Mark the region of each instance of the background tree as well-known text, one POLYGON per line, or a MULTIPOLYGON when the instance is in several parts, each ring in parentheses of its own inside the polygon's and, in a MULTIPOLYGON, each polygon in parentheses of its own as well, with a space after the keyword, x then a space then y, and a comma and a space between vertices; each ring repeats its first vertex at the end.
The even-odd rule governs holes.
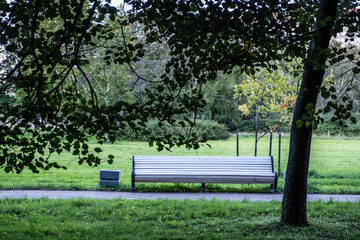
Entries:
POLYGON ((230 129, 232 131, 236 130, 236 125, 238 122, 241 115, 236 111, 238 103, 237 104, 238 100, 233 98, 234 87, 242 81, 242 75, 235 71, 230 75, 219 73, 215 81, 210 81, 205 83, 203 87, 204 97, 206 101, 206 106, 204 109, 204 113, 207 119, 215 120, 221 123, 225 123, 230 129))
POLYGON ((264 69, 252 75, 248 75, 245 81, 235 87, 235 97, 241 99, 245 99, 245 102, 237 108, 245 115, 249 115, 256 105, 257 112, 260 116, 265 117, 271 113, 278 113, 279 122, 291 122, 293 108, 294 108, 299 87, 301 69, 298 68, 301 64, 299 60, 289 63, 279 64, 279 69, 271 71, 264 69))
POLYGON ((248 75, 244 81, 240 84, 235 86, 235 98, 244 99, 243 104, 237 108, 246 116, 253 115, 255 128, 255 157, 257 154, 257 143, 264 135, 258 137, 259 123, 259 119, 275 116, 276 120, 272 126, 268 126, 269 131, 272 131, 278 127, 282 123, 290 123, 292 119, 292 113, 295 105, 299 84, 299 72, 300 60, 295 61, 288 63, 279 64, 279 69, 270 71, 266 69, 263 69, 253 75, 248 75))

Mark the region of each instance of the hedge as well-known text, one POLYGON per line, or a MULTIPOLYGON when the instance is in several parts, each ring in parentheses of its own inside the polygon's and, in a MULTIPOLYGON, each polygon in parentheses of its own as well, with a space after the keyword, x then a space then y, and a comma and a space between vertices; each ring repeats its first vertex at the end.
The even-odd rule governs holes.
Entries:
POLYGON ((205 140, 222 140, 230 138, 230 134, 225 126, 214 121, 206 120, 197 120, 195 125, 192 130, 188 124, 184 127, 178 125, 174 126, 167 124, 161 124, 156 120, 150 120, 146 125, 145 131, 139 132, 135 132, 128 126, 124 129, 118 131, 118 138, 130 140, 141 141, 149 141, 151 137, 156 136, 163 136, 169 134, 176 136, 184 135, 186 136, 190 133, 190 129, 191 129, 191 133, 195 133, 200 139, 205 140))

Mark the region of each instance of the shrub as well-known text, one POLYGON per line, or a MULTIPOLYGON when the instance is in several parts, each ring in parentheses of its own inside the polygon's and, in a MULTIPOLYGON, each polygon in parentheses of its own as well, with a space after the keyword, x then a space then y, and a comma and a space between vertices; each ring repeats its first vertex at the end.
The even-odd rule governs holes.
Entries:
POLYGON ((324 124, 319 124, 315 132, 315 133, 319 134, 336 135, 355 136, 359 136, 360 134, 360 113, 353 113, 353 115, 356 119, 357 120, 356 124, 351 123, 349 120, 345 121, 347 125, 346 127, 342 127, 337 123, 339 122, 331 122, 332 115, 331 114, 327 114, 323 116, 324 120, 324 124))
POLYGON ((118 137, 122 139, 134 140, 141 141, 149 141, 151 137, 162 136, 169 134, 174 136, 178 136, 182 135, 186 136, 190 133, 190 129, 191 129, 191 133, 195 133, 200 139, 205 140, 222 140, 230 138, 230 134, 225 126, 214 121, 204 120, 197 120, 195 125, 192 130, 188 124, 184 127, 178 125, 174 126, 167 124, 159 124, 159 121, 155 120, 150 120, 146 125, 145 129, 141 133, 137 133, 128 126, 123 129, 118 131, 118 137))
POLYGON ((225 126, 214 121, 206 120, 198 120, 194 128, 194 132, 202 139, 209 140, 224 140, 229 138, 230 134, 225 126))
MULTIPOLYGON (((290 132, 291 127, 290 124, 282 122, 279 122, 278 119, 267 117, 269 118, 263 118, 259 119, 258 127, 258 131, 261 132, 268 132, 270 127, 273 126, 277 125, 281 130, 283 132, 290 132)), ((253 119, 249 120, 242 120, 239 124, 239 131, 242 132, 255 132, 255 124, 253 119)))
POLYGON ((217 122, 226 126, 228 130, 228 131, 232 132, 236 132, 237 129, 239 125, 238 120, 232 119, 227 117, 223 117, 223 118, 218 119, 217 122))

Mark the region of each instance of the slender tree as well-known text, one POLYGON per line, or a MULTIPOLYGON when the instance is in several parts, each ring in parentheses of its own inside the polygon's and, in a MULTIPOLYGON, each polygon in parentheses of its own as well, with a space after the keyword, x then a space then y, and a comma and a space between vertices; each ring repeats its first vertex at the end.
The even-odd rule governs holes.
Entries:
POLYGON ((328 58, 328 49, 337 12, 338 1, 332 0, 324 0, 320 2, 319 12, 319 16, 316 23, 307 59, 304 65, 303 77, 298 98, 295 108, 291 132, 289 157, 286 176, 281 222, 285 224, 296 225, 307 225, 306 205, 307 199, 307 179, 310 156, 313 120, 315 111, 315 107, 322 83, 325 71, 325 63, 328 58))

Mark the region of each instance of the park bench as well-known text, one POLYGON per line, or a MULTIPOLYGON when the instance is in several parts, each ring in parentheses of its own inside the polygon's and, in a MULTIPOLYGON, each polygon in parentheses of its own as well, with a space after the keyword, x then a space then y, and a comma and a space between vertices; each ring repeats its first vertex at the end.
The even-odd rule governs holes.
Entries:
POLYGON ((141 182, 146 183, 150 182, 155 183, 202 183, 202 191, 205 191, 205 183, 229 183, 270 184, 274 192, 277 192, 277 184, 278 178, 277 174, 274 170, 273 160, 272 156, 262 157, 211 156, 133 156, 132 185, 132 191, 135 191, 135 182, 141 182))

